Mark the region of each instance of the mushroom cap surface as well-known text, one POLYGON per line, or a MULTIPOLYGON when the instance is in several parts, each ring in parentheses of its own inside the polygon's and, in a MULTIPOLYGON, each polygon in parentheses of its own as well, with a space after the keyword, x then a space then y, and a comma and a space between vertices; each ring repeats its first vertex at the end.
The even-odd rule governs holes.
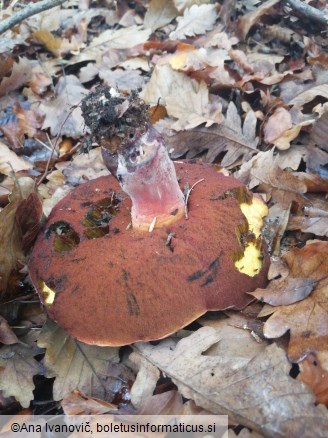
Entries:
POLYGON ((253 276, 246 275, 236 268, 235 261, 241 257, 251 235, 247 227, 247 221, 236 198, 245 195, 246 190, 239 180, 219 174, 213 166, 199 163, 178 162, 175 166, 181 189, 199 182, 191 192, 188 203, 188 219, 184 218, 166 227, 155 229, 151 232, 143 232, 129 228, 131 201, 112 176, 98 178, 79 186, 55 206, 36 242, 29 263, 30 276, 50 317, 72 336, 86 343, 100 345, 124 345, 139 341, 148 341, 165 337, 190 323, 209 310, 221 310, 229 308, 241 309, 254 299, 245 293, 267 284, 269 257, 265 247, 262 248, 262 268, 253 276))

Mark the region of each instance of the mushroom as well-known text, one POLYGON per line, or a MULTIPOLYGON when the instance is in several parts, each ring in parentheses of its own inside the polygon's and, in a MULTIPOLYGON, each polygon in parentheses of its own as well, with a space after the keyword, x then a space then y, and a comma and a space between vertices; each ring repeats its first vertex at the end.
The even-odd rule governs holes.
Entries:
POLYGON ((261 235, 262 219, 267 213, 267 208, 261 199, 252 195, 239 180, 221 175, 213 165, 184 161, 173 163, 170 159, 162 136, 150 125, 147 107, 133 92, 131 96, 123 96, 112 90, 100 88, 86 97, 82 105, 84 118, 95 138, 101 144, 104 160, 113 175, 99 178, 80 185, 55 206, 36 242, 29 263, 30 277, 50 317, 73 337, 90 344, 117 346, 163 338, 186 326, 209 310, 241 309, 254 299, 245 293, 266 285, 269 257, 261 235))

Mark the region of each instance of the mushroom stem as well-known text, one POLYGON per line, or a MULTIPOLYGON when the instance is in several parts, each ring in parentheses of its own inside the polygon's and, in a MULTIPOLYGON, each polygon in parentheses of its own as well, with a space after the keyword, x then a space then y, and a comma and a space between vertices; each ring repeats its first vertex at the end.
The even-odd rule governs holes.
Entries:
POLYGON ((123 148, 119 151, 116 175, 119 182, 123 190, 128 194, 132 201, 132 208, 131 212, 133 229, 134 228, 148 232, 151 226, 157 228, 168 225, 184 217, 185 205, 185 201, 184 196, 179 186, 176 175, 174 165, 169 156, 162 137, 153 127, 149 125, 146 130, 142 132, 138 138, 133 139, 123 148))

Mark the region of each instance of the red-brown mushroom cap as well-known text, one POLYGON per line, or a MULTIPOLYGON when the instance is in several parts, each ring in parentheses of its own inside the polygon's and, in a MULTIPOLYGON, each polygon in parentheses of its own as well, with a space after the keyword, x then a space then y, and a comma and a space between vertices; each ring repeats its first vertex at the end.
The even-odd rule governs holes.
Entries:
POLYGON ((209 310, 222 310, 230 307, 240 309, 253 299, 244 293, 266 285, 269 261, 266 250, 262 248, 261 238, 254 236, 240 207, 241 202, 250 203, 249 195, 240 182, 233 178, 222 176, 212 166, 198 163, 176 163, 175 167, 181 189, 199 182, 190 195, 188 206, 188 219, 183 218, 167 226, 144 232, 129 227, 131 202, 113 177, 103 177, 81 185, 56 205, 36 243, 29 264, 30 276, 50 316, 70 335, 87 343, 101 345, 122 345, 162 338, 185 326, 209 310), (258 247, 260 260, 258 272, 250 275, 241 272, 243 267, 236 267, 237 261, 241 259, 250 243, 258 247))

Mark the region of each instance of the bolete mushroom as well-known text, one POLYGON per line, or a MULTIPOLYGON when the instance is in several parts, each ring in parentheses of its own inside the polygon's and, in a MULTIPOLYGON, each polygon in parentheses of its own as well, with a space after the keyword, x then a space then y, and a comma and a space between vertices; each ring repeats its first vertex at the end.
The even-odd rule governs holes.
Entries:
POLYGON ((100 88, 86 97, 82 105, 83 115, 93 134, 102 147, 104 160, 113 175, 96 179, 80 185, 55 206, 36 242, 29 263, 30 276, 50 317, 73 337, 90 344, 119 346, 135 342, 160 339, 184 327, 209 310, 241 309, 253 299, 245 293, 266 285, 269 259, 261 234, 262 220, 268 210, 262 200, 254 196, 238 180, 219 174, 214 166, 197 162, 171 162, 162 137, 150 124, 147 107, 133 92, 131 96, 122 96, 108 89, 100 88))

